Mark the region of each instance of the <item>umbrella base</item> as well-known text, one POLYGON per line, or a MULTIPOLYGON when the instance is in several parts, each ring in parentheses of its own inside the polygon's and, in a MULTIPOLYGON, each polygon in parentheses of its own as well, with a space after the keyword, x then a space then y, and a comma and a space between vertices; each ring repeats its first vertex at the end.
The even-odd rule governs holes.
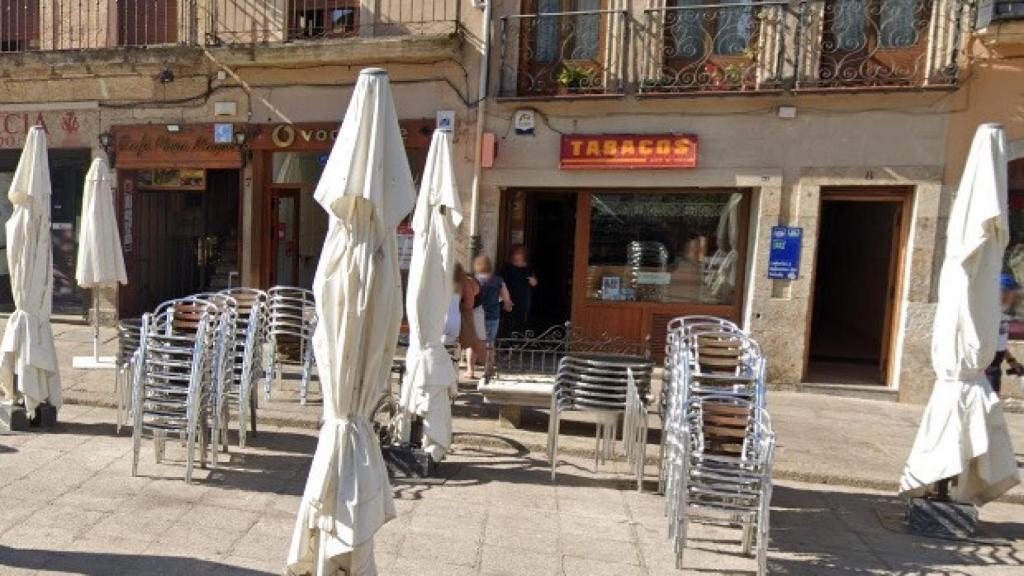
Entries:
POLYGON ((25 431, 29 429, 29 423, 26 410, 22 405, 12 405, 4 404, 0 406, 0 424, 4 425, 9 431, 25 431))
POLYGON ((390 478, 416 479, 429 477, 434 473, 436 465, 426 452, 422 449, 409 446, 394 445, 382 447, 382 452, 390 478))
POLYGON ((35 411, 35 416, 30 422, 31 427, 50 428, 56 426, 57 423, 58 409, 54 406, 48 403, 45 403, 38 406, 35 411))
POLYGON ((942 538, 963 539, 972 537, 976 532, 978 520, 978 510, 974 505, 960 502, 937 500, 926 498, 911 498, 908 504, 907 515, 907 520, 909 531, 916 534, 929 537, 942 538))

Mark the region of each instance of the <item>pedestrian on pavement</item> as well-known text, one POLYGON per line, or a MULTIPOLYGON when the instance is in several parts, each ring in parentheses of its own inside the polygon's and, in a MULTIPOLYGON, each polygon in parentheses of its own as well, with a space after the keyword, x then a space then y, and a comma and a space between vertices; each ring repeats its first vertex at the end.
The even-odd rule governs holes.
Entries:
POLYGON ((493 347, 497 337, 502 310, 510 313, 513 309, 513 302, 503 278, 493 273, 493 263, 487 255, 480 255, 474 261, 474 268, 475 276, 481 287, 481 304, 484 314, 485 340, 489 347, 493 347))
POLYGON ((1024 368, 1008 350, 1009 336, 1009 324, 1013 318, 1012 314, 1017 300, 1017 293, 1020 288, 1013 275, 1008 273, 1003 273, 1000 278, 1001 304, 1002 312, 999 327, 999 336, 996 354, 991 364, 986 368, 985 373, 993 391, 1000 395, 1004 361, 1009 367, 1008 373, 1014 375, 1024 375, 1024 368))
POLYGON ((525 334, 528 328, 529 314, 532 304, 532 293, 538 282, 533 269, 529 262, 529 255, 526 246, 522 244, 516 244, 511 250, 507 261, 502 269, 501 276, 504 280, 508 289, 513 307, 512 311, 505 314, 506 325, 504 329, 514 333, 525 334))
POLYGON ((481 286, 472 275, 467 274, 461 263, 457 263, 454 272, 455 279, 460 292, 460 312, 461 322, 459 332, 459 341, 462 349, 466 351, 467 370, 469 379, 475 379, 475 364, 486 359, 486 347, 480 335, 483 328, 482 317, 480 321, 480 328, 477 327, 476 311, 479 307, 481 315, 483 311, 480 305, 481 286))

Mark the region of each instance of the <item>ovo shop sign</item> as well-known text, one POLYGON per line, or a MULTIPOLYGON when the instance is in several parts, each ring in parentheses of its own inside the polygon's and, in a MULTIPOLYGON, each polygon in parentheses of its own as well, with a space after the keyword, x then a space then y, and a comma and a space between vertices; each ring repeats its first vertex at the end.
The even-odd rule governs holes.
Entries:
POLYGON ((560 168, 564 170, 585 169, 666 169, 693 168, 697 166, 698 140, 697 135, 683 134, 659 134, 655 135, 563 135, 561 145, 560 168))

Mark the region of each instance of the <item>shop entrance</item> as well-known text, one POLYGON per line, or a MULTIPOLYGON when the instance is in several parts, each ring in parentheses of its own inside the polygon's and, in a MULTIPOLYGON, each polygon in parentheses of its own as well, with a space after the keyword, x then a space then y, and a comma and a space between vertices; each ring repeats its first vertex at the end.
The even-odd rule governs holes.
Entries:
POLYGON ((901 190, 864 193, 850 190, 835 190, 822 193, 809 356, 805 378, 807 382, 868 385, 888 385, 890 381, 890 362, 903 252, 907 195, 901 190))
POLYGON ((129 271, 129 284, 135 290, 122 290, 121 315, 137 315, 150 310, 163 301, 200 292, 220 290, 238 284, 239 256, 238 232, 239 214, 239 170, 162 169, 129 172, 124 177, 134 179, 133 211, 134 239, 131 251, 126 254, 129 271))
POLYGON ((539 282, 533 292, 526 328, 538 333, 552 326, 565 324, 571 318, 576 224, 577 193, 572 191, 530 191, 514 190, 505 192, 503 216, 504 234, 500 235, 497 259, 499 267, 504 264, 512 247, 518 244, 525 245, 530 255, 530 263, 539 282))

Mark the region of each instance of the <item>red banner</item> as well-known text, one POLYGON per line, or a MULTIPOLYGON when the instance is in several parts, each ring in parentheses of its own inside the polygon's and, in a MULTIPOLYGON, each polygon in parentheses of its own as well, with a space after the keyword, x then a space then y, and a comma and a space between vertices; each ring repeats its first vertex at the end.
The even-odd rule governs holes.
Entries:
POLYGON ((563 135, 561 147, 560 168, 564 170, 591 169, 668 169, 693 168, 697 166, 698 140, 697 135, 681 134, 657 134, 653 135, 563 135))

